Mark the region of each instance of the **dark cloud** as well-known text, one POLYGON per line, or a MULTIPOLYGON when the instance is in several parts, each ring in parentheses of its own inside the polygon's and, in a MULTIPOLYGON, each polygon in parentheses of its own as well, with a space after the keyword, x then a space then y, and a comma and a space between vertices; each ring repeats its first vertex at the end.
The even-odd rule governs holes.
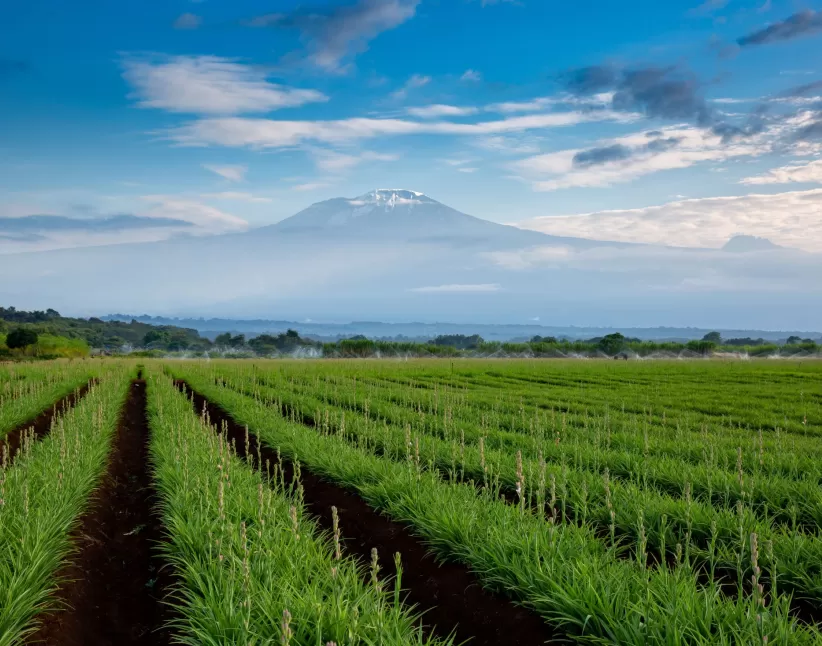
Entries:
POLYGON ((785 91, 778 95, 779 98, 797 98, 806 96, 822 90, 822 81, 816 81, 795 87, 785 91))
POLYGON ((678 120, 680 119, 693 120, 699 125, 707 125, 712 120, 711 111, 699 93, 699 84, 694 78, 680 77, 674 67, 663 68, 649 67, 649 68, 630 70, 624 72, 613 99, 613 107, 618 110, 644 112, 648 117, 678 120))
POLYGON ((610 146, 594 148, 579 152, 573 157, 573 163, 575 166, 586 167, 627 159, 632 156, 633 152, 629 147, 619 144, 615 144, 610 146))
POLYGON ((696 79, 674 67, 651 67, 619 70, 610 66, 593 66, 569 71, 560 76, 560 81, 568 92, 578 95, 592 94, 598 92, 613 91, 612 109, 623 111, 640 112, 652 118, 695 121, 699 125, 707 125, 713 120, 712 112, 699 92, 700 86, 696 79))
POLYGON ((800 142, 807 141, 822 140, 822 113, 819 113, 816 120, 807 125, 802 127, 794 134, 793 139, 800 142))
POLYGON ((613 67, 605 65, 603 66, 590 66, 571 70, 560 75, 560 81, 570 93, 582 95, 595 93, 612 89, 618 81, 619 75, 618 71, 613 67))
POLYGON ((578 152, 573 159, 573 164, 578 167, 589 167, 612 162, 625 160, 642 153, 660 154, 681 144, 682 138, 676 137, 661 137, 662 132, 656 131, 648 135, 658 137, 644 145, 633 147, 629 147, 622 144, 615 144, 608 146, 594 148, 578 152))
POLYGON ((795 14, 780 22, 774 23, 765 28, 752 33, 738 39, 737 42, 741 47, 766 44, 790 40, 822 31, 822 12, 816 12, 809 9, 795 14))
POLYGON ((177 227, 189 227, 193 226, 190 222, 171 218, 154 218, 122 214, 99 218, 73 218, 64 216, 48 215, 32 215, 23 217, 7 218, 0 218, 0 233, 16 237, 37 232, 65 232, 72 231, 111 232, 143 229, 177 227))
POLYGON ((360 0, 356 4, 344 6, 315 8, 303 8, 291 13, 277 13, 261 15, 245 21, 246 26, 259 27, 292 28, 298 30, 309 51, 309 57, 314 64, 329 71, 338 71, 344 67, 343 60, 366 50, 369 42, 383 32, 394 28, 414 17, 419 0, 360 0))

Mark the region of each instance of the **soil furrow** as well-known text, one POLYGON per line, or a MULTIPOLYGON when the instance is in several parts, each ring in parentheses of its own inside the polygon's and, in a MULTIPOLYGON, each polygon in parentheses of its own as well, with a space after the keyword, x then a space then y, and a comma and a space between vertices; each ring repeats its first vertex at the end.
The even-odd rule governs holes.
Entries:
POLYGON ((76 554, 57 576, 63 582, 56 594, 58 610, 45 616, 41 626, 30 642, 51 645, 70 646, 161 645, 170 643, 171 636, 167 626, 170 611, 163 601, 170 588, 170 570, 163 567, 156 548, 163 539, 162 523, 156 511, 156 500, 149 467, 149 430, 146 411, 146 383, 140 379, 133 381, 114 437, 107 470, 89 508, 72 535, 76 554))
POLYGON ((33 419, 8 432, 0 441, 0 461, 2 461, 4 453, 7 453, 7 464, 11 464, 26 441, 38 441, 47 435, 50 431, 53 420, 73 407, 85 396, 91 387, 97 383, 97 379, 91 379, 88 383, 62 398, 43 411, 33 419))
MULTIPOLYGON (((333 531, 331 506, 337 507, 346 551, 366 563, 370 562, 372 548, 377 548, 382 569, 389 576, 395 576, 393 553, 400 552, 402 562, 402 580, 406 601, 423 614, 422 622, 427 633, 444 636, 453 633, 457 643, 467 642, 472 646, 497 646, 541 644, 551 640, 552 634, 546 623, 535 614, 514 604, 509 600, 484 589, 474 574, 465 566, 452 563, 438 563, 420 539, 416 538, 405 525, 392 521, 372 508, 357 494, 314 475, 305 465, 300 464, 301 482, 304 490, 306 507, 324 531, 333 531)), ((246 430, 221 408, 193 390, 184 381, 176 381, 177 386, 188 393, 198 414, 206 410, 212 423, 220 429, 227 428, 227 439, 232 442, 241 458, 246 458, 246 430)), ((272 464, 278 463, 276 451, 261 443, 261 459, 272 464)), ((287 481, 291 480, 294 471, 290 462, 283 460, 282 467, 287 481)), ((257 438, 249 431, 249 445, 252 453, 256 454, 257 438)))

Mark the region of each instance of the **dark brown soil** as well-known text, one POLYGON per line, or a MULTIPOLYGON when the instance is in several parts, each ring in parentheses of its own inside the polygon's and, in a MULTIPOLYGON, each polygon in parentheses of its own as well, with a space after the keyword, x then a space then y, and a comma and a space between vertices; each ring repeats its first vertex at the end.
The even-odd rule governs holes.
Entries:
POLYGON ((40 440, 50 432, 53 419, 74 406, 86 395, 91 386, 96 383, 96 378, 53 404, 32 420, 22 424, 5 435, 0 442, 0 461, 2 461, 4 451, 8 452, 8 464, 13 461, 24 442, 25 437, 30 434, 33 441, 40 440))
MULTIPOLYGON (((408 528, 381 515, 356 494, 320 478, 301 464, 301 482, 304 489, 306 506, 323 530, 332 531, 332 505, 337 508, 346 551, 366 563, 370 561, 372 548, 377 548, 383 575, 394 577, 393 554, 400 552, 403 570, 402 584, 407 596, 406 601, 422 614, 426 633, 445 636, 453 632, 457 643, 468 642, 473 646, 527 646, 551 641, 552 632, 540 617, 502 597, 485 590, 475 576, 464 566, 452 563, 438 563, 422 542, 411 534, 408 528)), ((228 439, 235 445, 239 456, 245 458, 246 430, 218 406, 208 401, 181 380, 176 383, 193 397, 193 404, 197 412, 207 411, 212 423, 228 430, 228 439)), ((260 458, 273 464, 277 462, 276 451, 262 445, 260 458)), ((291 479, 293 472, 290 462, 283 465, 286 481, 291 479)), ((249 434, 251 452, 256 454, 257 440, 253 434, 249 434)))
POLYGON ((146 414, 146 389, 144 380, 135 380, 120 418, 107 469, 90 509, 83 515, 73 536, 76 553, 69 564, 58 573, 58 579, 65 581, 56 594, 59 610, 46 616, 41 627, 29 641, 48 645, 79 646, 161 645, 170 643, 170 632, 164 627, 170 618, 162 599, 170 588, 168 569, 161 570, 162 562, 156 550, 163 537, 161 522, 154 510, 156 505, 149 468, 148 455, 149 430, 146 414))

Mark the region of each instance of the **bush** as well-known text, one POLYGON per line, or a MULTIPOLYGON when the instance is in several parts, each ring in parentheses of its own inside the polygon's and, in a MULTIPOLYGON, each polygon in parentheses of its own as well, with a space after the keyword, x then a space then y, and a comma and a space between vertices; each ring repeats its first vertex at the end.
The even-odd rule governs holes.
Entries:
POLYGON ((37 343, 38 339, 38 334, 32 330, 24 328, 16 328, 7 335, 6 340, 6 344, 9 349, 22 349, 37 343))

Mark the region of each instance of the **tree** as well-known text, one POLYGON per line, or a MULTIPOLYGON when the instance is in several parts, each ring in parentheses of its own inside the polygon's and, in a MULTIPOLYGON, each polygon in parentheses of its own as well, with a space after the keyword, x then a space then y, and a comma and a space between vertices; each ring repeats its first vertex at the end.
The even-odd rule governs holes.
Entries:
POLYGON ((229 345, 234 348, 240 348, 246 346, 246 340, 244 334, 240 334, 232 337, 229 342, 229 345))
POLYGON ((151 329, 144 335, 143 342, 143 346, 156 345, 164 345, 168 343, 169 339, 168 333, 164 330, 151 329))
POLYGON ((36 344, 38 340, 38 334, 33 330, 22 328, 16 328, 7 335, 6 344, 9 349, 21 349, 36 344))
POLYGON ((620 333, 614 333, 605 336, 599 340, 598 345, 599 349, 606 354, 611 355, 615 355, 621 351, 626 346, 626 338, 620 333))
POLYGON ((787 339, 786 344, 789 345, 794 345, 802 343, 802 339, 800 337, 796 336, 791 336, 787 339))
POLYGON ((227 332, 217 335, 215 339, 215 344, 219 346, 226 346, 230 344, 232 337, 230 333, 227 332))
POLYGON ((715 344, 719 346, 722 342, 721 334, 717 331, 713 331, 706 334, 702 339, 702 341, 710 342, 715 344))

